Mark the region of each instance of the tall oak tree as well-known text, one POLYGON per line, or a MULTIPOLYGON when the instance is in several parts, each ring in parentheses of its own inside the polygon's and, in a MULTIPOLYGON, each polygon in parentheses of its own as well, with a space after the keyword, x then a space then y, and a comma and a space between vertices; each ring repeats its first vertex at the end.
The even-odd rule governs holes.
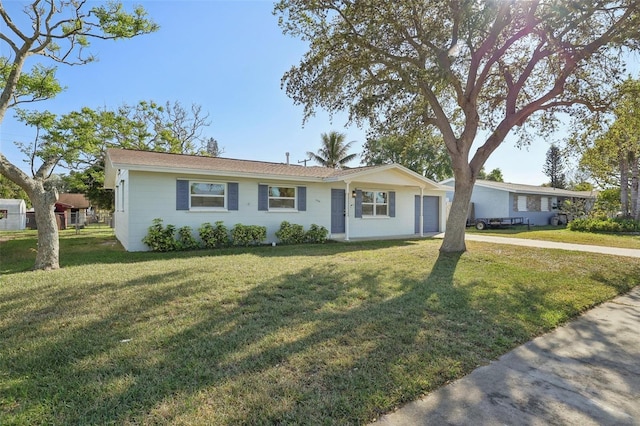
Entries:
POLYGON ((437 126, 451 157, 455 180, 455 191, 441 252, 458 252, 466 250, 464 238, 467 213, 473 185, 483 164, 515 127, 524 133, 553 129, 555 112, 571 112, 576 105, 596 109, 605 104, 599 89, 600 84, 617 80, 624 67, 620 49, 637 48, 640 37, 639 0, 590 1, 534 0, 399 0, 387 2, 376 0, 281 0, 274 7, 283 31, 308 43, 308 48, 299 65, 293 67, 283 76, 283 86, 295 103, 304 105, 306 119, 319 108, 332 112, 347 110, 351 121, 358 123, 368 122, 372 131, 382 136, 389 131, 406 133, 428 126, 437 126))

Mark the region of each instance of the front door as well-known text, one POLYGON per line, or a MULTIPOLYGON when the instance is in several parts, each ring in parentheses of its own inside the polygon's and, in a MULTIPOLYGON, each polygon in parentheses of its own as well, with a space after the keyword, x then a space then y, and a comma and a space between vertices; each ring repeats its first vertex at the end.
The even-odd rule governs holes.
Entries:
POLYGON ((345 190, 339 189, 331 189, 331 233, 336 234, 345 233, 345 190))

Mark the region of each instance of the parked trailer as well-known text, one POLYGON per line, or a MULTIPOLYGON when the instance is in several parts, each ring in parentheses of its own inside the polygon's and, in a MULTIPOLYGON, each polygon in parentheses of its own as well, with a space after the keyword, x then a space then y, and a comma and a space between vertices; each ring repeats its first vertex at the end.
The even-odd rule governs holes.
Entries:
POLYGON ((477 218, 469 225, 474 226, 479 230, 483 230, 489 228, 504 228, 516 225, 525 225, 529 226, 529 222, 527 218, 526 223, 524 217, 503 217, 501 218, 477 218))

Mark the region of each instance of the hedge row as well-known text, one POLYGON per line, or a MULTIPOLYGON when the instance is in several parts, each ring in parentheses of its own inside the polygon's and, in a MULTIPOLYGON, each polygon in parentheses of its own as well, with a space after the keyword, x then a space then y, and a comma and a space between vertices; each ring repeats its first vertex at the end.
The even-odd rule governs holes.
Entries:
POLYGON ((640 232, 640 221, 630 220, 632 219, 610 218, 585 218, 583 219, 575 219, 568 224, 568 228, 573 231, 590 232, 604 232, 617 233, 640 232))
MULTIPOLYGON (((222 221, 217 221, 214 226, 210 223, 203 223, 198 230, 200 242, 194 237, 191 227, 185 226, 178 229, 173 225, 163 225, 162 219, 156 218, 148 229, 147 235, 142 240, 152 251, 165 252, 171 251, 190 250, 201 248, 218 248, 232 246, 249 246, 261 244, 266 238, 266 227, 262 226, 237 224, 229 231, 222 221)), ((287 244, 308 243, 323 243, 327 240, 328 232, 326 228, 313 224, 308 231, 304 231, 303 227, 283 221, 276 235, 281 243, 287 244)))

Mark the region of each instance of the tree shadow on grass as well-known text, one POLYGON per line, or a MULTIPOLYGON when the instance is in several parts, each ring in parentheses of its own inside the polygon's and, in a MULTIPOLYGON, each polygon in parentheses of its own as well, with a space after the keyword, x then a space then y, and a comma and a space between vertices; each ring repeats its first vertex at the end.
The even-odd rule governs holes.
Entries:
POLYGON ((600 306, 556 330, 532 340, 501 357, 497 362, 474 371, 469 375, 449 386, 443 387, 421 400, 411 403, 409 408, 404 410, 401 417, 394 413, 382 419, 382 424, 396 424, 400 421, 407 424, 427 423, 461 425, 518 423, 523 424, 576 424, 627 425, 636 424, 640 414, 637 397, 640 392, 640 369, 637 360, 640 355, 637 332, 640 321, 640 291, 618 298, 614 302, 600 306))
MULTIPOLYGON (((0 330, 6 350, 2 358, 4 402, 0 414, 17 423, 97 424, 112 423, 270 424, 275 423, 362 423, 453 380, 497 357, 530 335, 523 324, 509 321, 495 305, 473 296, 474 289, 484 286, 482 279, 465 284, 455 278, 461 255, 441 255, 424 261, 424 268, 390 276, 372 257, 368 269, 357 265, 336 268, 328 263, 270 276, 247 288, 227 288, 215 278, 215 266, 204 276, 179 268, 163 273, 151 273, 117 284, 108 280, 98 285, 42 287, 42 304, 29 315, 12 315, 0 330)), ((526 300, 545 301, 544 294, 533 288, 511 303, 519 304, 526 300)), ((14 303, 20 306, 20 294, 14 294, 14 303)))
MULTIPOLYGON (((160 260, 182 259, 192 257, 241 255, 250 254, 262 257, 321 256, 338 252, 346 253, 367 250, 377 250, 401 246, 411 246, 417 244, 419 240, 392 240, 366 241, 347 243, 332 242, 324 244, 279 245, 275 247, 265 245, 248 247, 234 247, 162 253, 154 252, 126 252, 114 236, 98 237, 91 235, 84 236, 80 235, 72 239, 60 239, 60 264, 61 268, 94 264, 127 264, 160 260)), ((11 240, 0 243, 0 274, 6 275, 31 271, 35 261, 37 245, 37 237, 18 240, 11 240)))

